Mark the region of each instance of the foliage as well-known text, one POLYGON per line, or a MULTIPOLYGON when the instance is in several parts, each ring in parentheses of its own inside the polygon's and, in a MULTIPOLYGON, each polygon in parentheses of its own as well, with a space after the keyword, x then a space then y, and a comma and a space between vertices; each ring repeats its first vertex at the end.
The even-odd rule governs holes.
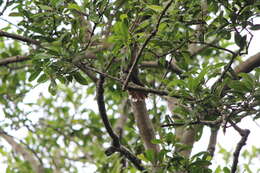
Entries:
MULTIPOLYGON (((110 145, 112 141, 98 113, 95 101, 97 79, 101 76, 106 77, 105 87, 105 100, 108 117, 112 127, 117 127, 119 120, 123 115, 127 117, 120 142, 141 160, 148 173, 154 169, 154 165, 158 166, 157 172, 189 172, 194 173, 231 172, 232 166, 219 165, 214 171, 210 166, 214 155, 208 151, 203 151, 188 158, 173 150, 185 151, 192 148, 181 141, 175 133, 178 129, 169 124, 183 127, 185 131, 196 129, 195 140, 200 140, 205 126, 225 130, 230 127, 237 130, 241 136, 246 138, 243 130, 236 125, 246 117, 252 116, 254 121, 259 120, 260 78, 259 61, 252 65, 247 69, 239 69, 243 56, 247 54, 252 37, 252 32, 260 29, 260 25, 255 22, 255 18, 259 17, 260 3, 254 0, 236 0, 228 1, 218 0, 170 1, 148 0, 117 0, 113 1, 103 0, 90 1, 86 0, 19 0, 4 2, 0 1, 2 15, 8 13, 10 19, 14 18, 17 23, 0 29, 0 107, 5 120, 1 122, 1 133, 23 129, 26 129, 25 137, 16 141, 30 152, 44 168, 44 172, 80 172, 84 166, 95 165, 96 172, 138 172, 135 166, 119 153, 107 157, 105 151, 110 145), (134 91, 149 93, 148 102, 148 112, 158 137, 151 142, 160 146, 160 152, 145 149, 129 104, 126 111, 120 109, 128 95, 131 86, 134 91), (138 69, 140 80, 145 87, 139 88, 127 79, 134 73, 130 66, 138 69), (168 115, 166 96, 178 99, 178 103, 174 108, 173 115, 168 115), (6 63, 5 59, 16 57, 14 61, 6 63), (136 65, 132 62, 136 57, 136 65), (11 36, 6 33, 16 33, 11 36)), ((1 146, 0 152, 8 165, 6 172, 34 172, 33 165, 18 152, 10 152, 5 146, 1 146)), ((239 167, 239 171, 255 172, 250 168, 251 160, 259 155, 259 148, 253 148, 251 153, 245 150, 241 154, 249 162, 239 167)), ((222 147, 221 152, 229 165, 233 157, 222 147)))

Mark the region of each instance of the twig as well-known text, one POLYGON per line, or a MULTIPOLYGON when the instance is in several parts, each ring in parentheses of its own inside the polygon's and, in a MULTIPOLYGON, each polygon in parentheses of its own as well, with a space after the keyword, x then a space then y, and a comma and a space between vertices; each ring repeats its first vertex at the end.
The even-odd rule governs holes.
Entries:
POLYGON ((114 55, 108 63, 106 67, 105 68, 104 72, 107 72, 111 66, 115 59, 114 55))
POLYGON ((167 61, 166 60, 164 64, 160 64, 159 62, 155 61, 141 61, 143 62, 139 64, 139 67, 142 68, 168 68, 172 71, 178 74, 182 74, 183 73, 182 69, 177 66, 177 64, 172 62, 173 63, 170 63, 167 61))
POLYGON ((238 53, 232 54, 232 57, 228 64, 226 64, 223 71, 220 76, 212 86, 211 89, 212 93, 216 88, 217 84, 221 82, 225 76, 227 72, 228 72, 231 67, 231 66, 233 63, 235 59, 239 53, 241 51, 236 52, 238 53))
POLYGON ((94 73, 91 73, 93 72, 89 70, 84 67, 86 66, 81 63, 74 63, 75 65, 76 66, 86 74, 93 82, 97 83, 98 79, 94 73))
POLYGON ((161 127, 166 127, 175 126, 173 127, 188 125, 199 125, 197 124, 202 125, 215 126, 221 123, 222 120, 220 119, 218 119, 214 121, 201 121, 185 122, 177 122, 166 124, 161 125, 161 127))
MULTIPOLYGON (((121 82, 121 80, 120 79, 106 73, 98 70, 98 69, 91 67, 85 64, 86 65, 81 64, 82 69, 86 69, 92 71, 101 75, 102 76, 112 79, 116 81, 121 82)), ((83 71, 84 73, 86 72, 84 71, 83 71)))
POLYGON ((97 102, 99 111, 104 125, 109 135, 112 139, 112 146, 107 149, 105 154, 109 156, 115 152, 118 152, 124 156, 135 165, 135 166, 138 170, 145 171, 145 169, 141 164, 141 160, 139 159, 127 149, 123 146, 120 143, 119 137, 116 135, 111 126, 107 116, 106 111, 104 100, 104 90, 103 86, 104 82, 104 76, 101 75, 99 80, 97 84, 97 102))
MULTIPOLYGON (((147 93, 151 93, 163 96, 168 96, 169 94, 169 92, 164 90, 158 90, 156 89, 143 87, 135 84, 131 82, 127 87, 127 89, 137 91, 141 91, 147 93)), ((80 69, 86 74, 88 75, 86 70, 89 70, 99 74, 103 76, 114 80, 122 84, 123 82, 122 80, 118 78, 108 74, 100 71, 92 67, 90 67, 86 65, 84 65, 84 68, 82 65, 80 69)), ((191 97, 187 97, 178 95, 174 94, 176 95, 172 95, 169 97, 182 98, 183 98, 187 100, 191 101, 195 100, 191 97)))
POLYGON ((229 122, 234 128, 241 136, 241 140, 238 142, 234 153, 233 154, 233 161, 231 169, 231 173, 236 173, 236 171, 238 163, 239 155, 241 150, 244 145, 246 145, 246 142, 248 137, 250 133, 250 130, 246 129, 242 129, 235 124, 235 123, 230 120, 229 121, 229 122))
POLYGON ((91 31, 89 40, 87 44, 83 50, 83 51, 87 50, 89 46, 90 46, 92 42, 92 38, 93 36, 98 23, 94 23, 94 25, 91 31))
POLYGON ((186 41, 186 40, 182 42, 177 48, 173 48, 173 49, 167 51, 167 52, 160 55, 159 56, 159 57, 163 57, 167 56, 167 55, 175 52, 180 49, 185 45, 186 41))
POLYGON ((131 75, 139 60, 145 48, 149 42, 152 38, 153 37, 155 36, 158 31, 159 26, 162 19, 164 15, 173 2, 173 0, 171 0, 166 6, 161 13, 161 14, 157 22, 156 26, 151 33, 147 38, 139 50, 134 60, 133 64, 132 64, 128 74, 122 88, 124 90, 126 89, 126 85, 127 86, 131 75))
MULTIPOLYGON (((94 35, 94 33, 99 23, 100 22, 94 22, 94 25, 91 31, 89 40, 87 44, 83 50, 83 51, 88 49, 89 47, 92 43, 92 38, 94 35)), ((99 18, 98 20, 101 21, 104 13, 108 6, 109 2, 110 1, 108 1, 105 7, 101 13, 98 12, 99 18)))
POLYGON ((19 29, 22 30, 22 28, 21 28, 17 25, 1 17, 0 16, 0 20, 1 20, 19 29))
POLYGON ((10 2, 8 1, 10 0, 7 0, 5 5, 3 9, 0 13, 0 16, 2 16, 7 8, 10 2))
POLYGON ((228 52, 233 55, 236 54, 236 53, 228 49, 218 46, 214 44, 213 45, 214 42, 213 40, 213 43, 199 42, 201 41, 188 41, 191 43, 195 44, 199 44, 208 45, 206 46, 211 47, 226 51, 227 52, 228 52))

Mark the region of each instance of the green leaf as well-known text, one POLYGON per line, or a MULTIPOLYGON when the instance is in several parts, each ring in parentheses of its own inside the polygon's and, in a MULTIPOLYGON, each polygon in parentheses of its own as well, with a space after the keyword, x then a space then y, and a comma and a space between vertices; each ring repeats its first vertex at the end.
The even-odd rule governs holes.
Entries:
POLYGON ((13 12, 8 15, 14 17, 19 17, 23 16, 21 13, 13 12))
POLYGON ((122 21, 123 21, 128 18, 127 14, 124 14, 120 15, 121 22, 122 21))
POLYGON ((249 164, 244 164, 244 167, 247 173, 253 173, 249 166, 249 164))
POLYGON ((1 95, 0 96, 0 103, 4 105, 7 105, 8 103, 5 98, 1 95))
POLYGON ((200 152, 196 154, 191 157, 191 160, 196 160, 194 159, 198 158, 202 156, 206 156, 210 154, 209 153, 204 151, 203 151, 201 152, 200 152))
POLYGON ((74 79, 79 83, 83 85, 87 85, 88 83, 86 79, 78 72, 77 72, 73 74, 74 79))
POLYGON ((163 143, 162 140, 158 139, 153 139, 150 141, 154 144, 159 144, 163 143))
POLYGON ((252 27, 249 28, 252 30, 260 30, 260 24, 255 24, 257 25, 253 25, 252 27))
POLYGON ((147 159, 143 154, 140 154, 136 156, 138 157, 138 158, 146 162, 150 161, 148 160, 147 159))
POLYGON ((29 80, 30 82, 36 79, 41 72, 43 70, 40 69, 38 69, 33 72, 31 74, 29 78, 29 80))
POLYGON ((48 91, 52 94, 50 95, 54 95, 52 96, 56 95, 57 91, 57 82, 56 84, 55 80, 51 80, 51 82, 48 88, 48 91))
POLYGON ((162 12, 163 11, 163 7, 156 5, 147 5, 147 8, 149 8, 157 12, 162 12))
POLYGON ((52 56, 51 55, 44 53, 39 53, 35 55, 34 54, 33 58, 38 59, 48 59, 52 56))
POLYGON ((168 144, 172 144, 171 143, 173 144, 176 143, 176 136, 171 132, 167 133, 167 134, 164 139, 168 144))
POLYGON ((61 75, 57 74, 57 78, 61 83, 65 84, 67 81, 65 77, 61 75))
POLYGON ((37 82, 39 83, 43 83, 47 81, 48 80, 48 76, 46 74, 42 74, 38 79, 37 82))
POLYGON ((160 151, 157 156, 157 160, 161 162, 165 159, 164 158, 168 152, 171 152, 168 150, 163 149, 161 150, 160 151))
POLYGON ((74 9, 80 11, 81 11, 81 7, 79 6, 75 3, 69 3, 68 6, 69 9, 74 9))
POLYGON ((154 162, 155 160, 155 154, 153 150, 149 149, 145 151, 145 158, 151 162, 154 162))
POLYGON ((221 173, 222 171, 221 167, 219 166, 218 166, 215 171, 214 173, 221 173))
POLYGON ((127 41, 129 32, 128 33, 128 28, 126 24, 123 22, 117 22, 114 26, 114 30, 116 34, 120 35, 122 40, 127 41))
POLYGON ((211 162, 206 160, 198 160, 194 162, 190 165, 192 166, 201 167, 207 166, 211 164, 211 162))
POLYGON ((250 74, 246 73, 240 73, 239 76, 240 76, 244 79, 240 82, 243 82, 248 89, 249 90, 253 90, 255 86, 254 85, 254 80, 251 76, 250 74))
POLYGON ((252 90, 246 86, 242 81, 233 80, 228 82, 227 81, 227 85, 231 88, 235 90, 234 91, 240 92, 244 93, 242 92, 249 92, 252 90))
POLYGON ((229 168, 225 167, 223 169, 224 173, 230 173, 231 172, 229 168))
POLYGON ((242 50, 246 44, 246 41, 247 35, 245 35, 242 37, 237 31, 235 34, 235 42, 242 50))
POLYGON ((54 9, 49 6, 43 5, 39 5, 39 7, 43 10, 47 10, 52 11, 54 9))

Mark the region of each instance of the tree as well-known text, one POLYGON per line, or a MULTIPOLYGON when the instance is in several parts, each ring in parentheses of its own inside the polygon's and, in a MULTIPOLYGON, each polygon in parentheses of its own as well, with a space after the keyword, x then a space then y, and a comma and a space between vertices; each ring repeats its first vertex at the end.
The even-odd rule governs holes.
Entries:
MULTIPOLYGON (((58 0, 34 0, 1 1, 1 15, 8 14, 9 18, 16 18, 16 24, 4 19, 11 24, 0 29, 1 38, 0 71, 1 78, 0 93, 1 108, 6 119, 1 122, 0 134, 2 141, 6 141, 11 147, 11 153, 5 145, 0 150, 8 165, 7 172, 77 172, 84 166, 95 165, 97 172, 175 172, 179 173, 192 172, 223 172, 250 171, 250 162, 243 167, 238 168, 241 149, 246 143, 250 130, 240 128, 238 123, 251 116, 255 122, 259 117, 260 86, 259 79, 260 52, 244 61, 243 57, 247 54, 253 36, 252 31, 260 29, 260 25, 254 22, 260 11, 260 3, 255 0, 234 0, 230 1, 216 0, 172 1, 145 0, 131 1, 117 0, 113 1, 101 0, 90 1, 58 0), (232 157, 228 156, 231 166, 220 165, 216 170, 210 167, 217 142, 217 134, 220 129, 225 132, 229 128, 233 128, 241 135, 241 139, 237 145, 232 157), (191 156, 193 144, 200 139, 206 126, 211 128, 211 135, 208 141, 208 150, 191 156), (20 140, 8 133, 19 129, 26 129, 25 137, 20 140)), ((252 153, 245 151, 242 157, 254 159, 260 154, 259 149, 253 148, 252 153)), ((224 155, 230 154, 223 149, 224 155)))

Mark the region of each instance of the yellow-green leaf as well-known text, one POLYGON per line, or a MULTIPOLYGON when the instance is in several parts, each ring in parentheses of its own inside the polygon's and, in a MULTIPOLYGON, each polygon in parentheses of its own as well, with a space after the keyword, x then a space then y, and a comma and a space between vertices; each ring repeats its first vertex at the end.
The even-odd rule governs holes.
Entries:
POLYGON ((147 5, 147 7, 157 12, 161 12, 163 9, 161 6, 153 5, 147 5))

